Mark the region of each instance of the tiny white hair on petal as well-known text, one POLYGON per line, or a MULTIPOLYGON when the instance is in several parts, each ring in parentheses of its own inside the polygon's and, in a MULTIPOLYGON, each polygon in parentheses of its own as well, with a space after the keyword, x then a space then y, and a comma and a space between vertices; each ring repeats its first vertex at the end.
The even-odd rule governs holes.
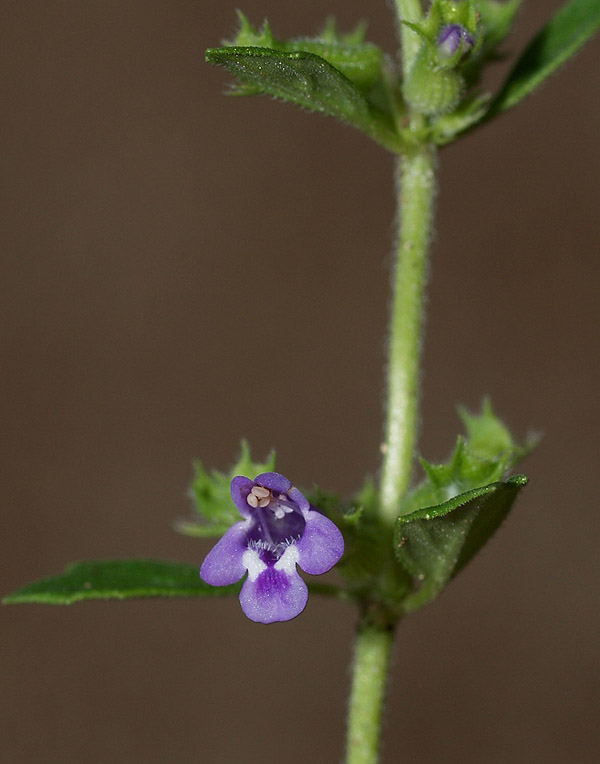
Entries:
POLYGON ((286 548, 285 552, 275 564, 274 566, 275 570, 281 571, 291 576, 295 571, 295 567, 299 559, 299 552, 296 545, 292 544, 286 548))
POLYGON ((242 556, 242 562, 248 571, 248 578, 251 582, 255 581, 262 572, 268 567, 261 559, 257 551, 252 549, 247 549, 242 556))

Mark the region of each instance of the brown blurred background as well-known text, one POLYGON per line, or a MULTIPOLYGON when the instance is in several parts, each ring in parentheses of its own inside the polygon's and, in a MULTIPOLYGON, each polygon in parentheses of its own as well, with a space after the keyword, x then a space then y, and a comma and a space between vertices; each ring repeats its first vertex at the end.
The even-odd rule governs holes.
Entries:
MULTIPOLYGON (((267 99, 224 99, 227 75, 203 64, 203 50, 235 31, 234 3, 193 1, 2 3, 2 434, 2 593, 61 570, 71 560, 142 556, 200 563, 211 543, 179 537, 170 524, 190 511, 186 493, 195 456, 212 466, 228 467, 245 435, 259 457, 277 445, 280 469, 298 482, 350 493, 377 466, 393 214, 392 157, 349 128, 267 99)), ((385 740, 385 762, 468 764, 597 762, 598 628, 597 386, 600 117, 597 39, 551 82, 512 113, 442 152, 439 212, 429 304, 421 448, 430 459, 445 458, 459 429, 455 403, 476 407, 485 392, 517 433, 542 428, 546 439, 525 466, 532 482, 497 538, 433 606, 408 619, 399 632, 385 740)), ((246 621, 236 600, 85 603, 68 608, 25 606, 1 609, 2 681, 0 760, 9 764, 216 764, 341 761, 353 615, 352 609, 313 598, 301 619, 265 628, 246 621)), ((245 0, 242 8, 256 24, 266 15, 279 36, 311 34, 331 12, 347 30, 368 13, 371 39, 393 52, 392 16, 384 3, 332 0, 327 4, 245 0)), ((555 0, 527 0, 508 50, 516 50, 560 3, 555 0)), ((490 72, 490 85, 500 81, 508 61, 490 72)))

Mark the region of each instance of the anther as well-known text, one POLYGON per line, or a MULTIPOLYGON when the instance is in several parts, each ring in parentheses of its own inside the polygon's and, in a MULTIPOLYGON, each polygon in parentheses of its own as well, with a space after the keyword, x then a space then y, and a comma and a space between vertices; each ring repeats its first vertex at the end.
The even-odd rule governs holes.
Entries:
POLYGON ((251 507, 256 508, 258 505, 258 498, 253 493, 249 493, 247 497, 247 502, 251 507))
POLYGON ((266 498, 270 496, 270 490, 261 486, 254 485, 250 492, 255 495, 258 499, 262 499, 266 498))

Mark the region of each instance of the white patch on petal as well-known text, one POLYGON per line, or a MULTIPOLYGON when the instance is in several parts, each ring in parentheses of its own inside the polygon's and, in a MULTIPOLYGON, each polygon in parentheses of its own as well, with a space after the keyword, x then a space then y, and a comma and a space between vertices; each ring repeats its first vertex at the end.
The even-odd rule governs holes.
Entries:
POLYGON ((295 572, 295 567, 299 559, 299 552, 295 544, 288 546, 283 554, 274 566, 274 570, 282 571, 289 576, 293 575, 295 572))
POLYGON ((252 549, 248 549, 242 556, 242 562, 248 571, 248 579, 253 583, 263 571, 266 570, 267 566, 260 558, 258 552, 252 549))

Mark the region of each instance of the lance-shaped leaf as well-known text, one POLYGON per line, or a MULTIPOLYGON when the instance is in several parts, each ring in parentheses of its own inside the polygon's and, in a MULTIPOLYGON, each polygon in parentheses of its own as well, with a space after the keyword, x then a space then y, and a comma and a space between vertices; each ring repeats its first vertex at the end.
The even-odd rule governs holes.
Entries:
POLYGON ((213 587, 200 580, 198 566, 178 563, 148 560, 118 560, 114 561, 87 561, 68 565, 63 574, 32 583, 4 597, 2 603, 7 604, 34 603, 53 604, 70 604, 78 601, 92 599, 120 599, 158 597, 220 597, 239 593, 241 584, 219 587, 213 587))
POLYGON ((535 89, 577 51, 583 44, 589 40, 600 27, 600 0, 571 0, 562 6, 554 16, 531 41, 513 68, 500 91, 493 101, 485 120, 512 107, 535 89))
MULTIPOLYGON (((114 561, 87 561, 68 565, 63 574, 32 583, 2 598, 2 604, 44 604, 65 605, 84 600, 181 597, 185 598, 200 597, 221 597, 239 594, 243 581, 227 586, 210 586, 199 577, 199 566, 186 564, 151 560, 118 560, 114 561)), ((310 582, 310 593, 346 599, 346 593, 337 586, 310 582)))
POLYGON ((496 482, 467 492, 454 497, 437 506, 422 508, 412 513, 398 518, 394 530, 394 546, 397 559, 413 578, 415 582, 415 589, 404 601, 405 612, 411 612, 431 602, 489 539, 497 529, 509 512, 519 491, 527 482, 525 475, 518 475, 506 481, 496 482))
POLYGON ((213 64, 223 66, 243 84, 234 91, 240 94, 266 94, 293 103, 310 110, 334 117, 357 128, 391 151, 398 151, 399 139, 389 115, 372 105, 355 84, 325 59, 313 53, 305 51, 286 52, 262 47, 228 46, 206 50, 206 60, 213 64))

